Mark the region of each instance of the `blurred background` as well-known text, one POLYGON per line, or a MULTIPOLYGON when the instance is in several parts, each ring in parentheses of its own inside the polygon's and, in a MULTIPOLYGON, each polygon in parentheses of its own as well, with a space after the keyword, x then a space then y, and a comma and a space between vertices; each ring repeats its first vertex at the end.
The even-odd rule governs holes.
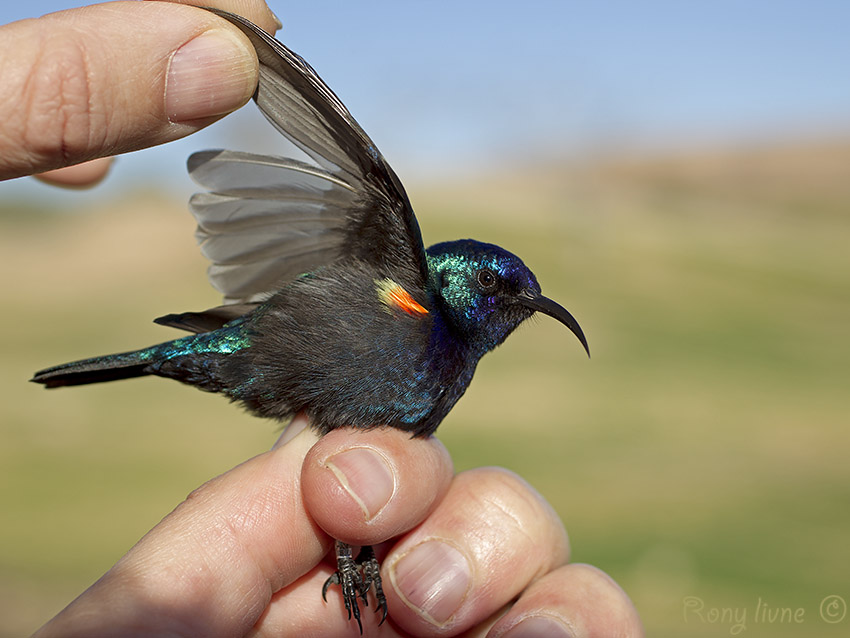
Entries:
MULTIPOLYGON (((465 236, 499 244, 524 257, 548 294, 571 310, 586 330, 594 358, 588 361, 569 332, 546 317, 525 327, 480 365, 475 382, 439 431, 459 469, 497 464, 519 472, 555 506, 570 532, 574 560, 596 564, 613 576, 634 599, 650 636, 845 636, 850 622, 844 615, 850 596, 850 374, 850 82, 848 78, 850 5, 843 2, 532 2, 271 2, 284 27, 278 36, 307 59, 346 103, 406 183, 427 243, 465 236)), ((31 633, 91 583, 197 485, 273 445, 278 426, 247 416, 224 400, 159 378, 49 392, 26 382, 34 370, 67 360, 144 346, 178 334, 149 321, 164 313, 215 306, 219 297, 207 283, 185 202, 192 191, 184 160, 194 150, 216 147, 278 152, 283 148, 251 106, 187 140, 119 158, 108 181, 90 192, 57 191, 29 179, 0 183, 0 254, 6 310, 0 319, 0 637, 31 633)), ((32 0, 0 9, 3 23, 84 3, 32 0)))

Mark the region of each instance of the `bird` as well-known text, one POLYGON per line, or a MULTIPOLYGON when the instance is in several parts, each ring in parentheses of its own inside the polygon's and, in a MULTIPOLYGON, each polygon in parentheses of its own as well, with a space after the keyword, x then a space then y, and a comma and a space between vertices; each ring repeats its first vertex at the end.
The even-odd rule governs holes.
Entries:
MULTIPOLYGON (((399 178, 341 101, 305 60, 244 17, 216 9, 207 9, 238 27, 255 47, 259 62, 259 81, 253 99, 272 126, 305 154, 308 160, 225 150, 200 151, 188 157, 188 174, 204 189, 189 200, 202 253, 210 260, 209 280, 224 296, 223 304, 209 310, 171 314, 155 319, 156 323, 188 331, 186 336, 133 351, 89 358, 40 370, 31 380, 50 389, 151 375, 173 379, 229 398, 256 415, 284 421, 303 411, 320 435, 341 427, 396 427, 415 437, 429 437, 467 389, 480 358, 503 342, 520 324, 536 313, 546 314, 568 327, 591 355, 583 330, 570 312, 542 294, 537 278, 519 257, 498 246, 469 239, 442 242, 425 248, 413 209, 399 178)), ((373 548, 364 546, 356 557, 350 545, 335 541, 337 571, 323 584, 323 599, 331 585, 340 585, 345 608, 363 633, 358 598, 367 606, 371 590, 383 623, 389 613, 373 548)))

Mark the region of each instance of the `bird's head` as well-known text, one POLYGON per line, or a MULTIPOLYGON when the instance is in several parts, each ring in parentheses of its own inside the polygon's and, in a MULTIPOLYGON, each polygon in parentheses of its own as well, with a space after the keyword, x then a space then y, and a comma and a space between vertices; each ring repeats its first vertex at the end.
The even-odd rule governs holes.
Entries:
POLYGON ((576 320, 566 309, 541 294, 541 289, 534 275, 517 256, 495 245, 471 240, 458 240, 432 245, 427 251, 432 289, 436 299, 454 329, 480 356, 502 343, 516 327, 535 312, 541 312, 554 318, 568 327, 580 341, 589 355, 587 341, 576 320))

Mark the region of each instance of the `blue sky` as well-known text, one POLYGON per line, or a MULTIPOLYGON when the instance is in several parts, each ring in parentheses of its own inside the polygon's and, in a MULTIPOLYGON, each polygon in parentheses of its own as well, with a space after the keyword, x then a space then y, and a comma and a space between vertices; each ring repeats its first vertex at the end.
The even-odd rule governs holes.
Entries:
MULTIPOLYGON (((288 2, 273 0, 270 4, 285 26, 277 36, 306 58, 334 89, 402 176, 430 175, 514 162, 530 157, 709 144, 716 145, 814 135, 850 135, 850 2, 761 0, 560 2, 532 0, 519 2, 378 0, 362 2, 288 2)), ((124 158, 111 177, 119 185, 139 178, 160 179, 181 189, 192 190, 183 172, 185 156, 197 149, 222 146, 275 151, 276 140, 251 132, 253 116, 239 114, 187 140, 124 158)), ((30 0, 24 3, 5 3, 0 12, 2 23, 83 4, 77 0, 30 0)), ((0 196, 40 191, 44 186, 0 184, 0 196)))

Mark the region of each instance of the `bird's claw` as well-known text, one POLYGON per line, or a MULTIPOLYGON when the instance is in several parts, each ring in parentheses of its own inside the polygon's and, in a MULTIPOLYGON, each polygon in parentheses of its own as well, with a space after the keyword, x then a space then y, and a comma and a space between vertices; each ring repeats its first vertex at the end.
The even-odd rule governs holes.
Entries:
POLYGON ((382 582, 380 574, 380 564, 371 546, 366 546, 362 548, 357 560, 362 572, 362 581, 361 596, 364 602, 364 605, 368 606, 366 595, 370 588, 374 588, 374 593, 376 600, 376 613, 381 610, 382 616, 379 625, 386 620, 388 612, 386 599, 382 587, 382 582))
POLYGON ((350 545, 337 541, 335 546, 337 565, 337 571, 326 580, 322 589, 323 600, 327 601, 326 595, 328 588, 332 585, 340 585, 342 589, 343 602, 348 615, 349 621, 353 616, 362 635, 363 631, 359 606, 357 598, 361 599, 364 605, 368 607, 368 601, 367 594, 373 587, 376 600, 376 612, 382 611, 381 624, 385 621, 388 613, 386 599, 383 592, 380 574, 380 565, 371 546, 364 546, 355 561, 352 554, 352 549, 350 545))

